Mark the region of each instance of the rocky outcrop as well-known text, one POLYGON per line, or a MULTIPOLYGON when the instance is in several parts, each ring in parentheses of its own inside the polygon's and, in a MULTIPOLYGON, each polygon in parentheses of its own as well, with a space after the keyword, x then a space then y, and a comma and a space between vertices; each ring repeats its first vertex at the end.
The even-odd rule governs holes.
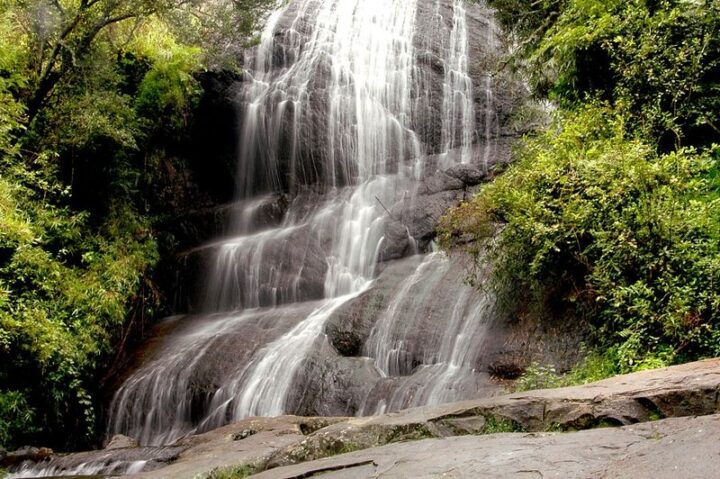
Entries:
POLYGON ((351 357, 358 357, 363 355, 363 349, 381 312, 387 308, 389 302, 402 284, 403 280, 412 274, 418 264, 418 258, 409 258, 403 260, 385 263, 371 289, 363 293, 353 300, 342 305, 330 318, 326 324, 325 329, 329 342, 342 356, 351 357))

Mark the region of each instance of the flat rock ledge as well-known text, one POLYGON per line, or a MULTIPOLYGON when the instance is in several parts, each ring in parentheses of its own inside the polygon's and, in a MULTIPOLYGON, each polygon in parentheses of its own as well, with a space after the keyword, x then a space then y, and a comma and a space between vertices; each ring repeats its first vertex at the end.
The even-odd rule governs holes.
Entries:
POLYGON ((165 448, 136 448, 109 450, 63 456, 52 461, 90 463, 95 454, 99 460, 112 461, 114 455, 132 452, 133 460, 147 454, 145 471, 130 477, 179 479, 205 477, 209 472, 239 465, 263 478, 341 477, 346 478, 386 477, 640 477, 715 477, 720 467, 720 388, 720 358, 617 377, 581 386, 524 392, 431 407, 416 408, 380 416, 361 418, 311 418, 291 416, 272 418, 252 418, 203 434, 189 437, 165 448))
POLYGON ((260 479, 296 479, 313 477, 350 479, 371 478, 493 478, 501 479, 509 478, 646 479, 717 478, 720 464, 720 415, 712 415, 696 418, 675 418, 625 427, 596 429, 570 433, 505 433, 480 436, 460 436, 392 444, 310 462, 268 470, 252 477, 260 479))

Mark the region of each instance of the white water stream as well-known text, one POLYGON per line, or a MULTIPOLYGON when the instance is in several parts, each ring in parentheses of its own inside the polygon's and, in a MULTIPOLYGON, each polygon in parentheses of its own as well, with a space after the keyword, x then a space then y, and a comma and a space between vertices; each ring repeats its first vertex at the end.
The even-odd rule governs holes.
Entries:
MULTIPOLYGON (((440 153, 441 161, 432 167, 444 169, 459 163, 481 162, 472 145, 477 137, 474 85, 470 73, 467 14, 464 0, 293 0, 271 16, 259 44, 246 59, 246 77, 240 98, 242 123, 239 132, 238 190, 239 212, 229 229, 233 236, 203 247, 215 256, 206 283, 206 314, 165 342, 164 346, 125 381, 111 404, 109 432, 134 436, 144 444, 167 444, 194 431, 205 430, 253 415, 287 414, 299 371, 322 337, 327 320, 334 314, 372 288, 389 213, 386 207, 405 199, 413 201, 419 180, 426 174, 428 153, 440 153), (282 192, 292 198, 281 223, 269 227, 255 217, 282 192), (439 52, 443 72, 435 85, 418 57, 431 51, 439 52), (437 121, 440 144, 429 144, 414 127, 421 119, 437 121), (417 22, 430 10, 436 32, 417 31, 417 22), (220 355, 220 351, 233 351, 234 361, 220 355), (432 8, 418 8, 426 3, 437 4, 432 8)), ((403 283, 378 317, 363 351, 375 363, 379 381, 357 413, 370 414, 412 405, 429 404, 465 397, 477 390, 476 345, 494 305, 491 298, 478 294, 463 283, 447 258, 438 253, 427 256, 403 283), (445 321, 429 341, 418 366, 406 339, 424 315, 445 321), (455 296, 433 310, 433 291, 455 296), (388 390, 381 379, 405 378, 388 390)), ((486 135, 494 134, 492 123, 484 125, 486 135)), ((490 82, 480 86, 492 95, 490 82)))

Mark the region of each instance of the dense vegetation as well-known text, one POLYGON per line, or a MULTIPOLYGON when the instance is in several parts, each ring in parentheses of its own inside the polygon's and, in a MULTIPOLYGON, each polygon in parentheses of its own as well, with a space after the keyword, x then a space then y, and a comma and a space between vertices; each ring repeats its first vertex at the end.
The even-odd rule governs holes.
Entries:
POLYGON ((157 308, 158 292, 151 277, 161 249, 156 223, 166 211, 158 193, 178 160, 171 152, 178 149, 202 92, 198 78, 205 69, 219 67, 232 70, 237 48, 251 40, 255 24, 267 2, 252 0, 209 2, 150 0, 0 0, 0 447, 9 448, 32 442, 65 448, 87 446, 97 439, 98 385, 131 331, 157 308))
MULTIPOLYGON (((525 138, 515 150, 515 164, 499 179, 445 218, 442 235, 446 245, 461 245, 477 256, 490 243, 500 292, 522 300, 516 314, 555 315, 582 322, 590 333, 593 352, 583 367, 599 376, 720 355, 720 98, 720 3, 712 0, 491 0, 516 40, 515 68, 528 78, 537 97, 551 100, 557 108, 551 127, 525 138)), ((547 377, 547 368, 535 367, 530 370, 535 377, 547 377)))

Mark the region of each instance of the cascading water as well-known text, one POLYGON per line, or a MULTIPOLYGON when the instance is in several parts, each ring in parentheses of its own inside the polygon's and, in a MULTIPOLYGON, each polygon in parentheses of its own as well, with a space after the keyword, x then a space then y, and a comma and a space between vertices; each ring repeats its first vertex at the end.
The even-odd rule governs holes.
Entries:
MULTIPOLYGON (((486 375, 478 370, 486 330, 493 315, 493 298, 462 284, 463 272, 442 254, 432 253, 378 268, 379 261, 392 242, 388 224, 399 223, 403 239, 410 245, 401 256, 415 253, 417 242, 399 210, 422 208, 419 198, 433 188, 429 176, 457 165, 483 162, 484 154, 476 149, 476 125, 489 120, 486 111, 479 120, 470 65, 468 13, 463 0, 294 0, 271 16, 258 46, 248 56, 240 101, 242 123, 239 131, 238 212, 229 229, 232 235, 193 251, 213 258, 206 284, 205 315, 167 320, 178 325, 149 359, 123 383, 112 401, 109 432, 133 436, 145 444, 167 444, 189 433, 211 429, 248 416, 298 412, 367 414, 470 397, 489 384, 486 375), (328 391, 313 398, 310 383, 317 381, 315 356, 328 350, 327 323, 378 289, 382 278, 397 273, 401 279, 384 289, 361 352, 345 357, 351 371, 343 375, 360 399, 334 396, 334 406, 308 406, 328 391), (273 222, 263 216, 268 207, 285 211, 281 220, 273 222), (351 379, 358 370, 365 376, 351 379)), ((473 7, 488 37, 496 34, 487 11, 473 7)), ((485 125, 487 135, 495 131, 485 125)))
POLYGON ((475 115, 472 80, 469 75, 469 54, 465 5, 465 0, 454 0, 453 7, 453 25, 450 31, 448 61, 445 68, 445 79, 443 87, 443 147, 445 152, 459 148, 461 152, 461 161, 465 163, 471 161, 472 140, 475 130, 475 115))
POLYGON ((52 477, 56 478, 60 477, 79 476, 94 476, 99 474, 108 475, 127 475, 141 472, 147 461, 119 462, 88 464, 84 464, 71 468, 65 468, 49 465, 37 466, 28 466, 22 467, 17 471, 10 474, 7 479, 37 478, 42 477, 52 477))

